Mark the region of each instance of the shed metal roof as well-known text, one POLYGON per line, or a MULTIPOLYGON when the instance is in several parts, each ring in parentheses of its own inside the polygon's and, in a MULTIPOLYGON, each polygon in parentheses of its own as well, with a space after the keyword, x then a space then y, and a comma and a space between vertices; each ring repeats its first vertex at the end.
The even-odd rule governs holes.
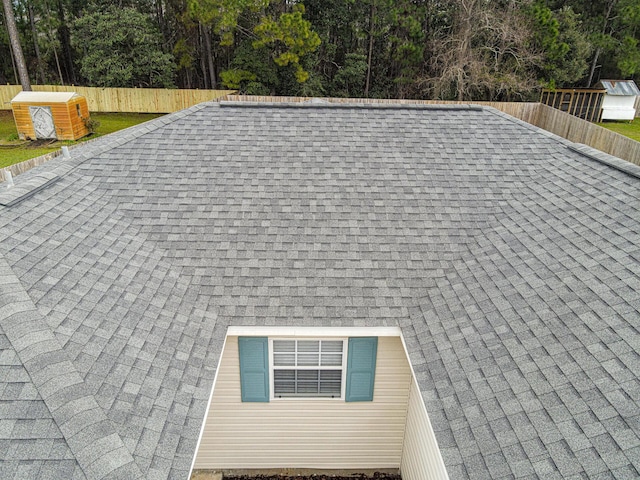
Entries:
POLYGON ((188 478, 227 326, 400 326, 450 478, 637 478, 640 467, 640 168, 590 149, 576 148, 569 142, 489 108, 342 105, 205 103, 75 148, 72 160, 57 158, 16 178, 17 183, 32 181, 39 189, 0 203, 0 478, 188 478))
POLYGON ((603 80, 599 82, 605 90, 607 95, 624 96, 636 96, 640 95, 640 91, 637 86, 633 80, 603 80))

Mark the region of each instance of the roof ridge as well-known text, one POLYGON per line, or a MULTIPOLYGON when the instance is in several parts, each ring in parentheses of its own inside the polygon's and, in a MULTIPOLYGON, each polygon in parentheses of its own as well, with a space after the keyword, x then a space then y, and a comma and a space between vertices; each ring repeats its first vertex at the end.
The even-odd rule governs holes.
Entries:
POLYGON ((341 103, 326 101, 318 102, 313 100, 302 102, 271 102, 249 101, 222 100, 216 103, 223 107, 268 108, 299 108, 340 109, 364 109, 417 110, 445 110, 482 111, 485 107, 481 105, 473 104, 425 104, 393 103, 363 103, 357 102, 341 103))
POLYGON ((15 351, 68 445, 87 478, 102 479, 117 473, 128 478, 145 478, 134 458, 93 395, 89 394, 82 377, 70 360, 52 331, 4 257, 0 253, 0 283, 3 287, 0 296, 1 311, 0 324, 5 334, 15 351))
POLYGON ((39 174, 33 175, 25 182, 11 188, 5 187, 0 187, 0 206, 10 207, 33 195, 39 191, 58 181, 60 177, 54 173, 48 172, 43 172, 39 174))

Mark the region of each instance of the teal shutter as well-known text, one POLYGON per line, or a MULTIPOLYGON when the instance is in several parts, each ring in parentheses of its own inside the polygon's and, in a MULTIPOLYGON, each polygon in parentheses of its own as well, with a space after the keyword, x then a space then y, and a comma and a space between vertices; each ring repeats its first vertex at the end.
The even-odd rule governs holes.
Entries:
POLYGON ((372 401, 373 397, 377 349, 377 345, 378 341, 377 337, 356 337, 349 338, 348 351, 346 393, 345 399, 347 402, 364 401, 372 401))
POLYGON ((267 337, 239 337, 238 342, 240 366, 241 388, 241 398, 243 402, 269 402, 269 382, 268 341, 267 337))

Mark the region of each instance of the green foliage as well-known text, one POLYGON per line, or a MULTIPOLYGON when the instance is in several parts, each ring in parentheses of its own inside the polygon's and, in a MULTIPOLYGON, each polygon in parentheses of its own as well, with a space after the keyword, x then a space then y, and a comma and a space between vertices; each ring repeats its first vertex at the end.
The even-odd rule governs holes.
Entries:
POLYGON ((308 97, 321 97, 326 96, 327 91, 321 77, 318 75, 312 72, 310 76, 307 81, 302 84, 298 83, 298 89, 292 92, 294 95, 308 97))
POLYGON ((226 88, 238 90, 241 94, 250 95, 270 95, 271 92, 267 86, 256 80, 257 76, 249 71, 243 70, 232 69, 221 72, 221 78, 223 86, 226 88))
POLYGON ((620 15, 619 19, 623 27, 631 30, 635 29, 640 26, 640 3, 636 0, 619 0, 619 4, 618 9, 620 15))
POLYGON ((597 124, 600 126, 607 129, 628 137, 632 139, 640 142, 640 118, 637 118, 630 122, 626 121, 609 121, 597 124))
POLYGON ((303 83, 309 78, 309 74, 300 64, 301 57, 315 51, 321 43, 319 36, 312 30, 310 22, 302 18, 305 10, 303 4, 295 4, 291 13, 282 13, 277 20, 271 17, 263 17, 260 23, 253 29, 258 38, 252 44, 256 48, 275 46, 274 61, 278 66, 286 66, 290 64, 295 65, 295 78, 299 83, 303 83))
POLYGON ((595 83, 598 78, 619 78, 640 73, 635 66, 637 62, 636 57, 637 51, 633 47, 634 41, 640 40, 640 2, 636 0, 591 0, 587 2, 576 0, 563 0, 565 4, 571 5, 574 11, 581 15, 582 25, 582 33, 591 43, 594 47, 593 54, 590 59, 592 70, 596 73, 591 83, 595 83))
POLYGON ((333 79, 334 92, 336 96, 345 97, 362 97, 364 94, 364 89, 367 67, 366 56, 361 54, 353 53, 348 53, 345 58, 345 64, 338 70, 333 79))
POLYGON ((247 11, 254 12, 259 12, 268 7, 270 0, 187 0, 187 8, 190 15, 204 25, 208 25, 213 27, 214 32, 220 35, 220 44, 224 46, 229 46, 233 45, 235 32, 238 27, 239 18, 243 12, 247 11))
POLYGON ((149 17, 132 8, 118 8, 113 6, 101 11, 89 12, 75 22, 73 33, 74 45, 85 52, 80 61, 82 75, 94 86, 113 87, 175 87, 173 82, 175 66, 171 55, 163 52, 161 46, 161 35, 149 17))
POLYGON ((195 50, 192 45, 189 45, 186 40, 186 39, 182 38, 176 42, 176 44, 173 49, 173 54, 177 62, 177 69, 188 69, 192 68, 194 61, 195 54, 195 50))
MULTIPOLYGON (((215 85, 236 88, 245 93, 317 96, 361 96, 393 98, 470 98, 478 100, 535 99, 537 86, 585 86, 593 70, 593 84, 600 78, 633 78, 640 83, 640 0, 266 0, 118 0, 55 0, 17 0, 13 1, 19 33, 32 79, 103 86, 171 86, 175 83, 184 88, 211 88, 215 85), (68 42, 69 30, 73 38, 73 49, 68 42), (32 29, 29 14, 36 20, 32 29)), ((15 81, 6 30, 0 27, 0 83, 15 81)))
POLYGON ((630 77, 640 73, 640 50, 639 46, 640 36, 640 2, 637 0, 620 0, 619 5, 621 28, 620 42, 616 51, 616 65, 624 77, 630 77))
POLYGON ((87 117, 82 119, 85 126, 88 130, 91 133, 95 133, 101 125, 99 121, 94 118, 90 117, 87 117))
POLYGON ((243 82, 255 82, 256 78, 256 75, 250 72, 245 70, 232 69, 221 72, 222 83, 225 88, 232 89, 240 89, 243 82))
POLYGON ((239 45, 236 49, 234 58, 231 62, 229 69, 221 73, 222 84, 228 88, 236 89, 245 94, 268 95, 276 92, 280 84, 280 80, 277 67, 271 59, 269 55, 269 51, 265 48, 254 48, 251 41, 247 40, 239 45))
POLYGON ((397 87, 399 92, 403 97, 413 89, 412 84, 423 68, 425 60, 424 56, 426 47, 425 42, 426 37, 421 21, 426 15, 425 8, 419 4, 404 1, 391 2, 387 15, 389 28, 390 52, 393 81, 397 87))
POLYGON ((534 24, 533 39, 534 45, 541 50, 542 54, 539 71, 540 80, 550 88, 568 86, 577 82, 584 76, 588 68, 588 58, 592 50, 592 46, 581 30, 581 23, 577 15, 571 7, 566 7, 554 12, 540 1, 531 6, 529 13, 534 24))
POLYGON ((625 77, 630 77, 640 72, 640 51, 638 39, 629 36, 625 36, 620 46, 617 58, 618 58, 617 65, 621 73, 625 77))

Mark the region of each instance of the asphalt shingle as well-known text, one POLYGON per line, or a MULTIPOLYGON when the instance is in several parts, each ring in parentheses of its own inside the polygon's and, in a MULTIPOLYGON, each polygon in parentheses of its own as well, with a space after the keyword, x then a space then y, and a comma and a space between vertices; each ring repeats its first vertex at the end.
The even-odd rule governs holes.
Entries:
POLYGON ((640 465, 640 369, 640 226, 638 168, 568 142, 490 109, 449 107, 250 104, 202 104, 76 149, 70 162, 59 158, 20 177, 36 185, 4 199, 0 211, 0 399, 0 456, 3 478, 108 478, 187 478, 228 325, 400 326, 450 478, 528 478, 633 477, 640 465), (57 178, 38 190, 39 178, 57 178))

